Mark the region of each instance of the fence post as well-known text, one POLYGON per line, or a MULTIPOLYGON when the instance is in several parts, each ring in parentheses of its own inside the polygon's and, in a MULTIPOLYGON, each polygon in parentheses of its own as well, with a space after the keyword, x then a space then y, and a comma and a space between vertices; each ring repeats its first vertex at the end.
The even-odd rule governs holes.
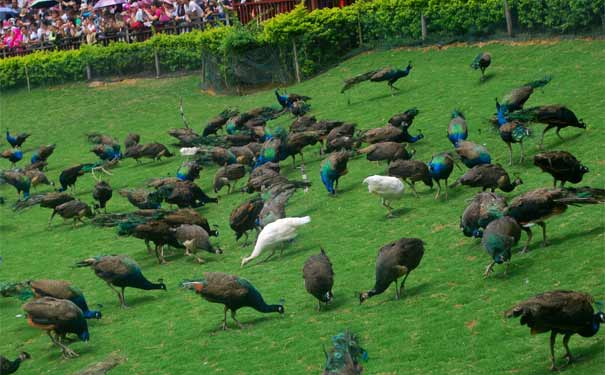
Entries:
POLYGON ((125 31, 126 43, 131 43, 130 38, 129 27, 127 26, 125 31))
POLYGON ((158 53, 156 48, 154 51, 155 68, 156 72, 156 79, 159 79, 160 77, 160 63, 158 53))
POLYGON ((513 37, 512 19, 509 6, 507 0, 503 0, 504 9, 507 27, 507 32, 509 37, 513 37))
POLYGON ((422 12, 421 14, 421 38, 424 42, 426 40, 427 36, 427 31, 426 18, 422 12))
POLYGON ((363 44, 363 40, 361 24, 361 12, 358 8, 357 17, 358 34, 359 42, 359 43, 360 48, 363 44))
POLYGON ((25 72, 27 86, 28 92, 31 92, 30 81, 29 77, 27 64, 24 64, 24 68, 25 72))
POLYGON ((301 81, 300 70, 298 59, 297 50, 296 44, 294 39, 292 40, 293 54, 294 63, 296 78, 298 83, 302 82, 301 81))
POLYGON ((206 72, 206 65, 205 52, 202 48, 201 60, 202 58, 201 67, 201 82, 203 86, 205 84, 206 72))
POLYGON ((91 67, 89 63, 87 63, 86 66, 86 73, 87 81, 90 81, 92 78, 92 74, 91 67))

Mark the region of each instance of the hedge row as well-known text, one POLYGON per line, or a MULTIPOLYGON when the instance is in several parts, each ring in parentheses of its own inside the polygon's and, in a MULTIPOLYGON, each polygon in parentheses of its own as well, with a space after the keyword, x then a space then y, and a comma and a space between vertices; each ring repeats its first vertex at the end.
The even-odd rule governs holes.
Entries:
MULTIPOLYGON (((107 76, 150 71, 154 71, 154 52, 158 51, 162 71, 180 71, 200 68, 203 52, 223 57, 238 54, 260 47, 291 49, 293 42, 297 45, 299 61, 303 75, 308 76, 324 64, 338 61, 347 52, 359 47, 360 35, 364 42, 407 39, 418 40, 421 34, 420 15, 426 16, 429 35, 488 35, 504 27, 503 0, 359 0, 351 6, 343 8, 329 8, 310 12, 300 4, 290 13, 280 15, 260 25, 248 27, 238 26, 214 28, 203 32, 197 31, 180 35, 157 35, 145 42, 129 44, 113 43, 108 46, 83 46, 80 50, 41 52, 25 56, 0 60, 0 89, 25 86, 26 80, 26 66, 31 86, 85 80, 87 64, 95 76, 107 76)), ((508 0, 519 27, 527 31, 572 32, 591 30, 604 24, 605 0, 508 0)))

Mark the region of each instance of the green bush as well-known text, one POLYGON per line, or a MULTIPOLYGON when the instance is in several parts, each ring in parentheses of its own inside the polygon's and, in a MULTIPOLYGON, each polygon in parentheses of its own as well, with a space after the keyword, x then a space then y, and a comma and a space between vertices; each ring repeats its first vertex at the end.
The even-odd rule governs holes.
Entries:
MULTIPOLYGON (((503 0, 359 0, 346 8, 327 8, 310 12, 301 4, 289 13, 276 16, 260 25, 220 27, 178 35, 157 35, 142 43, 113 43, 107 46, 83 46, 80 50, 68 51, 38 52, 27 56, 0 60, 0 89, 25 86, 26 65, 31 85, 53 84, 84 79, 87 64, 96 77, 154 71, 154 53, 158 52, 161 72, 200 69, 203 54, 208 53, 218 57, 225 64, 261 48, 277 48, 284 53, 284 64, 291 60, 292 45, 296 44, 301 71, 305 77, 313 74, 321 67, 341 60, 344 54, 358 47, 360 34, 365 42, 412 39, 418 40, 421 34, 420 15, 425 14, 430 35, 483 36, 504 28, 503 0)), ((508 0, 521 28, 538 31, 573 32, 589 30, 601 25, 605 0, 508 0)), ((231 69, 221 65, 223 73, 231 69)))

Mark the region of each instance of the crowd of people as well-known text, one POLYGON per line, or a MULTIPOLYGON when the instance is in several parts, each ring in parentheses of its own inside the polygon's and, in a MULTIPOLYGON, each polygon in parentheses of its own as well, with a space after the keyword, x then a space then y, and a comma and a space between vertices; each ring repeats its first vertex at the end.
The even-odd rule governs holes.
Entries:
POLYGON ((231 0, 85 0, 60 0, 50 7, 42 7, 32 6, 36 0, 0 0, 0 15, 2 15, 2 28, 0 32, 0 49, 16 50, 43 45, 55 45, 67 40, 75 40, 83 43, 94 44, 110 38, 114 40, 125 40, 129 37, 137 38, 137 33, 153 27, 156 31, 171 26, 180 32, 190 31, 192 25, 208 24, 215 25, 229 22, 228 12, 233 9, 231 0), (121 4, 99 7, 98 1, 104 4, 121 3, 121 4))

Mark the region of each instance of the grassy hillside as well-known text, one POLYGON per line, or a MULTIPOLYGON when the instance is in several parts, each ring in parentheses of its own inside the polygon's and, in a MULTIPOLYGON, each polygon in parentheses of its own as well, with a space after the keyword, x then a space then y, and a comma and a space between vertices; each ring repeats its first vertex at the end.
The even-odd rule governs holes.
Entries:
MULTIPOLYGON (((418 185, 419 199, 408 193, 396 204, 398 218, 386 219, 378 198, 369 195, 361 181, 370 174, 385 174, 385 164, 377 165, 360 158, 352 161, 335 198, 329 197, 319 179, 320 158, 316 147, 305 152, 306 167, 313 186, 307 194, 298 191, 288 205, 288 216, 310 215, 312 219, 281 258, 240 269, 240 259, 251 252, 252 246, 241 249, 228 225, 229 212, 248 196, 221 192, 219 205, 209 205, 200 211, 220 227, 223 256, 203 255, 209 262, 200 266, 177 251, 170 253, 168 264, 160 266, 146 251, 142 240, 118 237, 114 230, 85 225, 74 229, 57 218, 51 230, 46 227, 49 211, 38 207, 16 215, 10 208, 16 197, 12 187, 0 187, 9 202, 0 208, 1 254, 0 279, 67 278, 85 291, 89 305, 103 304, 104 319, 90 322, 91 342, 70 345, 81 357, 64 361, 46 335, 15 316, 23 312, 17 299, 0 300, 0 353, 13 358, 21 349, 30 352, 34 359, 24 364, 19 374, 70 374, 115 352, 128 359, 111 374, 320 374, 324 361, 322 346, 330 347, 330 336, 348 327, 360 334, 371 359, 364 365, 368 374, 476 374, 487 373, 548 374, 548 335, 533 336, 516 321, 506 321, 501 313, 518 301, 545 290, 568 289, 587 291, 602 301, 605 260, 603 256, 603 206, 571 207, 566 214, 547 220, 552 245, 542 249, 539 229, 528 254, 514 254, 508 276, 500 266, 488 280, 481 276, 490 259, 476 240, 463 237, 458 228, 459 215, 476 190, 462 187, 450 192, 450 201, 432 199, 434 192, 418 185), (237 317, 250 328, 218 331, 224 308, 177 287, 180 280, 197 276, 208 270, 235 273, 250 280, 271 304, 285 297, 286 315, 263 315, 251 309, 242 309, 237 317), (404 298, 394 302, 394 288, 360 305, 355 293, 373 287, 376 251, 385 243, 402 237, 419 237, 426 242, 426 254, 419 268, 409 277, 404 298), (72 269, 73 262, 93 254, 128 254, 139 262, 149 280, 165 279, 169 291, 126 290, 126 299, 132 308, 122 310, 114 293, 88 269, 72 269), (302 263, 322 245, 335 267, 335 301, 326 312, 316 313, 316 301, 303 290, 302 263)), ((452 108, 464 110, 470 127, 470 140, 487 144, 496 162, 508 163, 508 149, 486 121, 494 111, 494 100, 523 83, 551 74, 555 77, 544 90, 535 92, 526 105, 565 103, 588 124, 588 130, 563 129, 564 143, 552 132, 546 136, 545 148, 570 150, 591 169, 582 183, 602 188, 605 184, 603 110, 605 42, 568 41, 514 46, 501 44, 440 49, 406 49, 360 55, 320 76, 288 89, 312 97, 312 114, 319 118, 353 121, 364 129, 384 125, 390 116, 415 105, 420 111, 411 133, 422 130, 426 138, 414 145, 416 159, 428 161, 433 153, 452 149, 445 135, 452 108), (362 84, 345 95, 338 94, 343 79, 381 66, 403 65, 410 59, 415 64, 411 75, 397 84, 402 90, 392 97, 385 84, 362 84), (480 49, 493 53, 488 81, 479 85, 479 74, 468 66, 480 49)), ((183 98, 186 115, 197 131, 226 106, 236 106, 243 110, 275 103, 271 90, 243 97, 209 96, 198 90, 198 76, 169 79, 126 81, 95 88, 81 84, 0 94, 0 120, 2 128, 33 133, 24 146, 27 160, 41 143, 58 143, 47 173, 56 180, 61 170, 72 164, 96 160, 83 134, 94 130, 124 139, 128 132, 140 132, 143 142, 173 143, 165 130, 182 125, 177 110, 179 96, 183 98)), ((149 178, 173 175, 181 161, 177 158, 137 165, 134 160, 124 160, 109 179, 115 191, 121 188, 143 186, 149 178)), ((603 331, 591 338, 572 337, 571 350, 580 360, 565 370, 570 374, 594 373, 605 365, 603 331)), ((552 179, 531 164, 540 137, 531 138, 526 147, 528 161, 508 169, 526 183, 507 197, 542 186, 552 186, 552 179)), ((87 175, 78 181, 78 198, 91 202, 92 177, 87 175)), ((126 200, 115 193, 108 205, 110 212, 123 212, 133 209, 126 200)), ((209 193, 215 167, 204 169, 199 184, 209 193)), ((281 165, 288 176, 300 178, 288 159, 281 165)), ((268 126, 288 125, 293 119, 282 117, 268 126)), ((557 356, 564 354, 559 337, 557 356)), ((7 169, 10 163, 1 159, 0 166, 7 169)), ((453 179, 464 173, 455 168, 453 179)))

